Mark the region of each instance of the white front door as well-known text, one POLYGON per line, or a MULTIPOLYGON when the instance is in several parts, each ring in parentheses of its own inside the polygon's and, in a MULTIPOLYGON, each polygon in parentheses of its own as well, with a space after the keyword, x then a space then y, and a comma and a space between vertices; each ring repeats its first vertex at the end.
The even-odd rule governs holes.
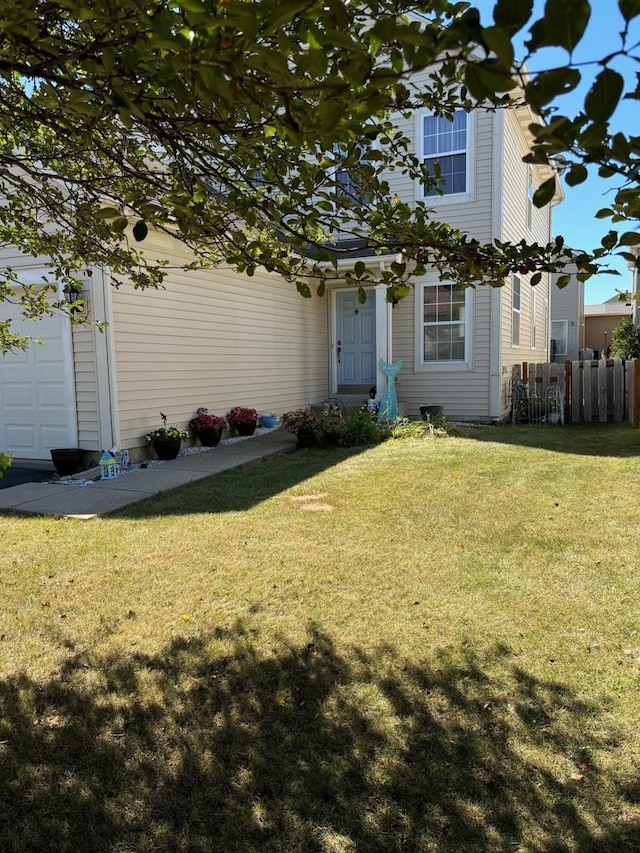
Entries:
POLYGON ((337 378, 338 385, 373 385, 376 381, 376 333, 374 292, 370 290, 366 291, 366 303, 359 304, 357 290, 336 293, 336 332, 337 378))
POLYGON ((58 315, 46 317, 39 322, 20 319, 20 310, 15 306, 0 302, 0 320, 12 318, 11 329, 21 334, 42 338, 42 344, 32 343, 27 350, 0 356, 0 450, 10 451, 16 458, 35 459, 50 459, 49 449, 75 446, 77 439, 68 319, 58 315))

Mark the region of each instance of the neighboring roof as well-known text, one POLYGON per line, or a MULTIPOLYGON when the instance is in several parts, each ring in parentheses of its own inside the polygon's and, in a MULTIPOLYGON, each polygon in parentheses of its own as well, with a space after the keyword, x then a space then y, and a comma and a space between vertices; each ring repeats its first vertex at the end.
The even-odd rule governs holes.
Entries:
POLYGON ((631 316, 632 312, 631 304, 627 304, 626 302, 620 301, 616 297, 613 301, 608 299, 604 304, 584 305, 584 316, 631 316))
POLYGON ((624 304, 627 302, 631 303, 631 294, 627 291, 625 294, 625 299, 621 301, 619 294, 616 294, 608 299, 604 301, 604 304, 620 304, 618 305, 624 304))

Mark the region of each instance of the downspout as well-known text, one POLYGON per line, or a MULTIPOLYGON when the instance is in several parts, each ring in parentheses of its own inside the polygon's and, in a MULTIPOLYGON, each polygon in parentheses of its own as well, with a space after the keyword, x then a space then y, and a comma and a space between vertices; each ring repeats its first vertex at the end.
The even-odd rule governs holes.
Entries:
MULTIPOLYGON (((113 328, 113 314, 111 298, 111 275, 107 268, 96 269, 100 282, 96 282, 95 307, 102 312, 102 318, 107 324, 103 331, 96 329, 95 334, 98 398, 98 412, 100 443, 102 449, 108 449, 115 445, 120 446, 119 416, 117 402, 117 389, 115 371, 113 328)), ((96 315, 95 320, 101 319, 96 315)))

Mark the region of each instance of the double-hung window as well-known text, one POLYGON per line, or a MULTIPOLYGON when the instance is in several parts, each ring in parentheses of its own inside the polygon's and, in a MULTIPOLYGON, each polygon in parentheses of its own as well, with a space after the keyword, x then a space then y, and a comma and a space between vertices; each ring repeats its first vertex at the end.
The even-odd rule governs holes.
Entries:
POLYGON ((455 362, 464 363, 467 359, 468 332, 467 328, 468 310, 468 295, 465 288, 457 284, 441 283, 423 286, 423 325, 422 362, 451 363, 455 362))
POLYGON ((535 349, 537 345, 537 329, 538 317, 536 292, 535 288, 531 288, 531 317, 530 340, 530 345, 532 349, 535 349))
POLYGON ((568 349, 568 320, 559 320, 551 322, 552 355, 558 356, 563 355, 567 355, 568 349))
POLYGON ((514 276, 512 290, 512 346, 520 346, 520 330, 521 308, 521 280, 516 276, 514 276))
POLYGON ((419 139, 421 159, 430 175, 440 178, 439 187, 433 186, 423 187, 423 197, 454 196, 467 195, 470 191, 470 167, 471 163, 470 140, 471 117, 464 110, 456 110, 453 115, 453 119, 421 113, 419 120, 419 139))
POLYGON ((527 166, 527 194, 526 223, 528 231, 532 229, 533 211, 533 198, 535 190, 534 184, 533 171, 531 166, 527 166))

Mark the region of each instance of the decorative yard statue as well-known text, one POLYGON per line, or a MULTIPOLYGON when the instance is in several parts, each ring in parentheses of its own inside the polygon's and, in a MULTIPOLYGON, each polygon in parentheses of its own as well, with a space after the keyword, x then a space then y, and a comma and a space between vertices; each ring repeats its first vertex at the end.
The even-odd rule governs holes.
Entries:
POLYGON ((402 366, 402 358, 393 363, 389 363, 381 359, 379 363, 381 369, 387 379, 386 388, 380 403, 378 415, 378 423, 397 420, 398 414, 398 404, 395 386, 395 378, 402 366))

